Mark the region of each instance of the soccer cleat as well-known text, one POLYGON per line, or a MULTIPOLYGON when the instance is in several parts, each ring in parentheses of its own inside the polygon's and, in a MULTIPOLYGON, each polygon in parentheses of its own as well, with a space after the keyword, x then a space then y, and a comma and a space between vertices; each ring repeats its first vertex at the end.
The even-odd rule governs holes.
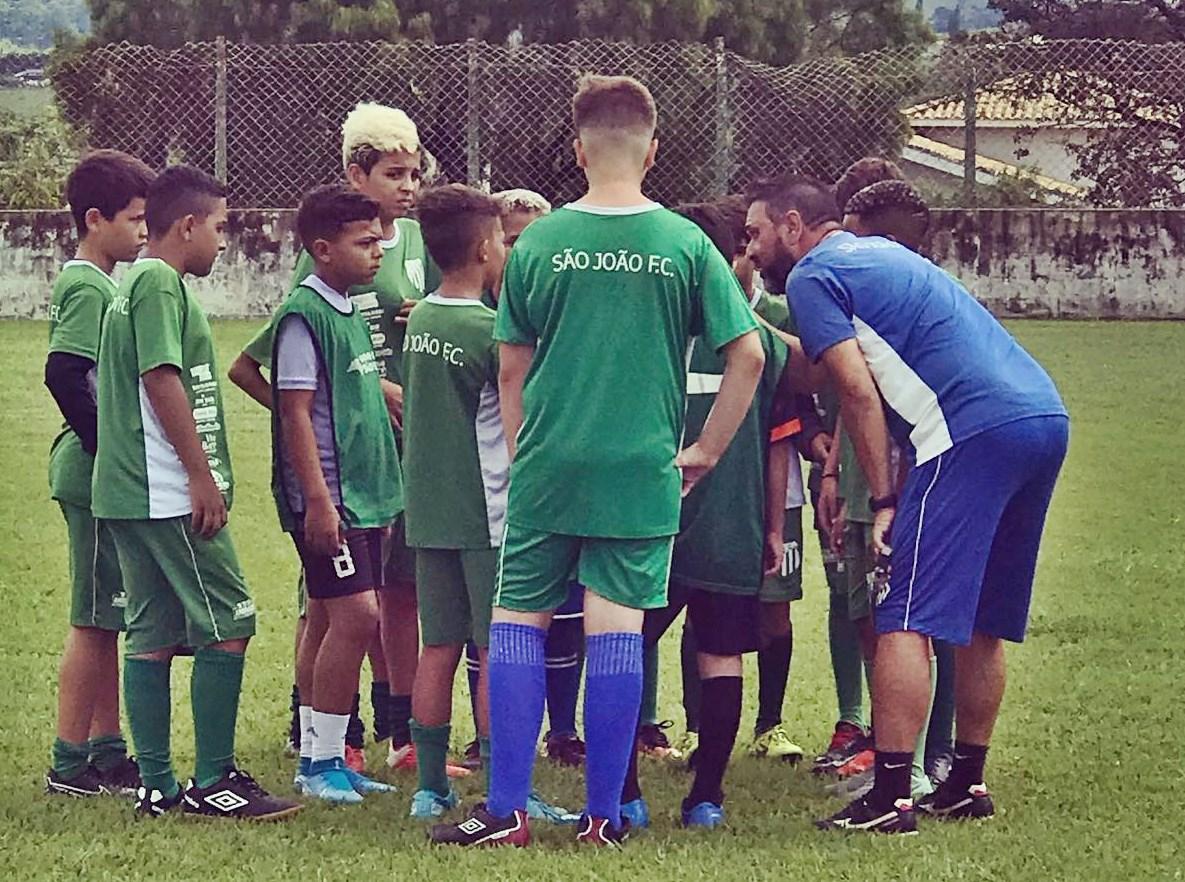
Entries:
POLYGON ((841 779, 845 779, 863 774, 875 766, 875 749, 864 749, 854 755, 835 770, 834 774, 841 779))
POLYGON ((621 847, 628 839, 631 827, 630 822, 622 816, 620 826, 614 827, 610 819, 602 818, 596 818, 586 815, 582 818, 580 831, 577 836, 577 843, 605 847, 621 847))
POLYGON ((580 767, 584 763, 586 751, 585 743, 579 737, 572 733, 565 733, 557 734, 547 733, 540 753, 547 758, 558 765, 570 767, 580 767))
POLYGON ((371 778, 347 767, 342 770, 356 792, 364 796, 377 793, 392 793, 398 789, 392 785, 371 778))
POLYGON ((459 765, 471 771, 476 771, 482 769, 482 762, 480 752, 480 744, 479 740, 475 738, 466 745, 462 760, 459 765))
POLYGON ((181 788, 171 797, 166 796, 162 791, 155 789, 149 789, 142 785, 138 790, 136 796, 134 810, 136 816, 150 818, 160 817, 182 805, 184 792, 181 788))
POLYGON ((927 775, 936 788, 945 782, 949 776, 953 763, 953 750, 949 750, 927 759, 925 764, 927 775))
POLYGON ((360 774, 364 772, 366 767, 366 758, 364 749, 360 747, 356 747, 346 744, 344 751, 344 763, 347 768, 356 773, 360 774))
POLYGON ((673 726, 673 721, 667 720, 657 723, 645 723, 639 726, 637 736, 637 747, 642 754, 657 759, 667 759, 675 761, 682 759, 682 755, 671 745, 665 731, 673 726))
MULTIPOLYGON (((414 743, 410 743, 397 747, 393 743, 388 746, 387 766, 393 770, 417 772, 417 756, 414 743)), ((446 774, 450 779, 465 778, 472 774, 471 770, 462 766, 451 763, 446 763, 446 774)))
POLYGON ((865 745, 866 737, 864 730, 856 724, 846 721, 841 721, 837 723, 827 751, 815 758, 812 769, 814 774, 831 774, 865 745))
POLYGON ((524 810, 516 810, 504 818, 495 817, 488 812, 485 803, 479 803, 465 820, 455 824, 442 824, 431 827, 427 833, 431 843, 465 846, 509 846, 523 847, 529 844, 530 838, 528 816, 524 810))
POLYGON ((117 764, 108 769, 98 771, 99 778, 105 791, 112 794, 125 797, 133 797, 137 795, 141 782, 138 766, 133 757, 124 756, 117 764))
POLYGON ((946 820, 986 819, 994 816, 994 804, 986 786, 982 783, 974 784, 965 789, 955 788, 948 780, 932 793, 918 802, 917 809, 926 816, 946 820))
POLYGON ((681 812, 682 825, 686 828, 714 828, 723 825, 725 820, 724 808, 719 804, 704 801, 689 808, 683 808, 681 812))
POLYGON ((829 795, 849 800, 861 798, 871 791, 874 784, 875 774, 875 766, 844 778, 840 778, 826 785, 825 790, 829 795))
POLYGON ((101 774, 94 766, 87 765, 77 776, 68 780, 61 778, 56 771, 50 769, 45 776, 45 792, 49 795, 57 795, 75 797, 90 797, 102 795, 107 792, 101 774))
POLYGON ((532 820, 539 820, 558 825, 573 825, 579 823, 581 816, 564 808, 545 801, 537 792, 533 791, 529 794, 526 806, 527 815, 532 820))
POLYGON ((782 725, 779 724, 756 736, 750 750, 751 756, 776 759, 793 764, 800 762, 804 755, 804 750, 790 739, 782 725))
POLYGON ((304 776, 301 793, 335 804, 358 804, 363 802, 363 796, 355 787, 341 758, 314 764, 309 773, 304 776))
POLYGON ((271 795, 266 791, 245 771, 232 767, 226 770, 220 779, 208 787, 200 787, 191 779, 183 790, 183 811, 188 817, 227 818, 252 821, 272 821, 287 818, 304 809, 301 803, 271 795))
POLYGON ((449 793, 444 797, 432 790, 426 789, 417 790, 413 795, 409 815, 412 819, 423 820, 432 820, 440 818, 447 812, 457 807, 460 802, 459 796, 450 788, 449 793))
POLYGON ((852 802, 839 812, 827 818, 814 822, 817 828, 823 830, 846 830, 889 834, 912 835, 917 833, 916 814, 911 801, 907 799, 898 800, 891 806, 886 809, 873 806, 865 796, 852 802))
POLYGON ((650 815, 647 802, 643 796, 621 805, 621 816, 630 823, 630 829, 642 829, 650 827, 650 815))

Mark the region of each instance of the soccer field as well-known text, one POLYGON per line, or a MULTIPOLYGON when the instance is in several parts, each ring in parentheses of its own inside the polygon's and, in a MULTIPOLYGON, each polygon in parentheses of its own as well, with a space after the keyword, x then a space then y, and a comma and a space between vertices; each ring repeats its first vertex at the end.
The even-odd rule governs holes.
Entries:
MULTIPOLYGON (((922 835, 905 839, 819 834, 809 822, 841 804, 827 797, 805 767, 773 766, 737 753, 726 780, 728 825, 723 831, 686 833, 676 823, 685 774, 643 759, 642 779, 656 822, 621 851, 576 851, 571 828, 534 827, 536 845, 527 851, 464 852, 428 849, 421 826, 406 817, 414 777, 396 778, 399 794, 372 797, 358 810, 310 806, 291 823, 257 827, 174 817, 135 823, 129 802, 51 800, 41 791, 55 719, 56 667, 68 609, 64 523, 48 495, 45 460, 59 417, 42 380, 47 330, 43 322, 2 322, 0 344, 6 381, 0 388, 0 457, 7 477, 0 491, 0 708, 0 750, 5 771, 0 796, 0 879, 256 879, 663 880, 775 878, 793 880, 982 879, 1178 879, 1184 876, 1185 770, 1179 738, 1185 724, 1180 685, 1185 628, 1185 472, 1180 464, 1185 452, 1185 324, 1018 323, 1011 328, 1056 378, 1074 420, 1071 448, 1046 535, 1028 642, 1009 653, 1010 683, 987 775, 1000 812, 980 827, 923 823, 922 835)), ((267 414, 225 383, 237 485, 230 525, 259 608, 259 633, 250 648, 237 745, 241 763, 272 790, 287 791, 294 763, 282 755, 290 688, 296 557, 279 528, 269 492, 269 430, 267 414)), ((795 654, 786 709, 787 730, 810 752, 823 746, 834 722, 835 702, 827 653, 826 594, 817 548, 807 543, 806 600, 794 606, 795 654)), ((187 660, 177 661, 174 680, 174 756, 180 776, 193 767, 187 660)), ((540 763, 536 780, 543 794, 574 809, 582 803, 581 776, 540 763)), ((669 636, 664 649, 660 715, 680 721, 677 648, 669 636)), ((255 328, 250 322, 221 322, 214 326, 223 370, 255 328)), ((472 734, 463 689, 459 689, 455 747, 472 734)), ((740 745, 748 743, 756 689, 750 677, 740 745)), ((461 783, 466 805, 480 798, 481 777, 461 783)))

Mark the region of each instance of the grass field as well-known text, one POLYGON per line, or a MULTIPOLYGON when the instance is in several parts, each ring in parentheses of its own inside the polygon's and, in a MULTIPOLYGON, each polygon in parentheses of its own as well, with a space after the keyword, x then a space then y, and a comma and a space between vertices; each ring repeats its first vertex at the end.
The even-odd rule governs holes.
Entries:
MULTIPOLYGON (((137 824, 125 803, 50 801, 40 791, 53 731, 54 685, 67 605, 63 523, 47 494, 44 462, 58 419, 41 381, 46 329, 41 322, 0 322, 0 349, 6 380, 0 388, 0 456, 7 478, 0 488, 0 708, 0 750, 5 770, 0 796, 0 878, 7 879, 516 879, 736 879, 875 880, 902 879, 1174 879, 1185 874, 1185 771, 1179 739, 1185 723, 1180 684, 1185 626, 1185 525, 1182 520, 1185 392, 1185 324, 1018 324, 1014 330, 1056 377, 1075 420, 1071 451, 1047 533, 1028 642, 1010 652, 1011 683, 988 772, 1001 814, 983 827, 925 825, 921 837, 892 841, 816 833, 810 819, 836 807, 806 770, 772 766, 738 755, 727 782, 729 827, 709 835, 682 832, 675 822, 685 777, 647 762, 642 771, 656 824, 619 853, 575 851, 569 830, 537 829, 537 847, 525 852, 463 853, 428 850, 421 829, 406 818, 411 779, 391 798, 374 797, 358 811, 310 807, 290 824, 259 827, 196 823, 179 817, 137 824)), ((260 610, 260 633, 251 646, 239 733, 240 761, 270 787, 282 790, 292 775, 282 751, 289 691, 295 555, 277 528, 268 490, 268 426, 264 414, 236 391, 226 392, 238 484, 232 529, 260 610)), ((796 648, 787 713, 788 729, 810 751, 824 744, 834 720, 835 704, 826 649, 826 591, 816 555, 808 548, 807 598, 795 606, 796 648)), ((187 690, 188 664, 181 661, 175 679, 174 754, 183 775, 193 764, 187 690)), ((537 778, 543 792, 570 806, 581 805, 580 776, 541 767, 537 778)), ((660 702, 664 715, 678 719, 676 648, 667 644, 660 702)), ((224 367, 253 329, 244 322, 216 325, 224 367)), ((458 714, 456 742, 469 738, 468 714, 458 714)), ((468 803, 480 792, 475 782, 462 789, 468 803)), ((754 697, 750 689, 745 729, 750 726, 754 697)))
POLYGON ((49 87, 30 87, 28 88, 0 88, 0 110, 11 112, 24 116, 33 115, 39 113, 51 105, 53 98, 53 90, 49 87))

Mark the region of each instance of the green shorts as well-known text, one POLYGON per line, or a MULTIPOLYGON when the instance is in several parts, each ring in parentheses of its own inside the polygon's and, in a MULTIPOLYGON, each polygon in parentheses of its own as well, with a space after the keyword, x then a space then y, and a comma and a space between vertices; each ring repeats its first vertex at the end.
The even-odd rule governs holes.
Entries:
POLYGON ((876 566, 876 555, 872 548, 871 539, 871 525, 857 522, 847 522, 844 540, 844 563, 847 580, 847 599, 849 620, 856 621, 869 617, 871 610, 868 581, 876 566))
POLYGON ((422 640, 425 646, 462 644, 472 639, 481 649, 488 646, 499 549, 432 549, 420 548, 415 551, 416 569, 416 589, 422 640))
POLYGON ((802 574, 803 546, 802 508, 786 509, 783 536, 785 544, 783 558, 778 573, 765 576, 759 594, 760 601, 766 603, 781 603, 801 600, 803 596, 803 581, 802 574))
POLYGON ((591 591, 617 604, 634 609, 653 609, 665 607, 674 536, 634 539, 584 537, 542 532, 508 523, 499 563, 495 606, 519 612, 538 612, 555 610, 567 600, 569 580, 574 579, 591 591))
POLYGON ((127 600, 115 545, 109 530, 104 522, 96 521, 88 508, 63 502, 59 502, 67 526, 71 588, 70 625, 77 627, 87 627, 110 631, 121 631, 125 629, 125 611, 127 600))
POLYGON ((202 647, 225 641, 250 637, 255 633, 255 607, 244 581, 229 530, 224 528, 211 540, 203 540, 192 532, 190 515, 158 520, 110 520, 105 522, 114 538, 128 594, 126 651, 130 654, 144 653, 175 646, 202 647))
POLYGON ((383 588, 397 588, 403 585, 414 584, 416 579, 416 550, 407 547, 405 533, 405 517, 401 514, 390 527, 390 534, 384 546, 384 559, 383 588))

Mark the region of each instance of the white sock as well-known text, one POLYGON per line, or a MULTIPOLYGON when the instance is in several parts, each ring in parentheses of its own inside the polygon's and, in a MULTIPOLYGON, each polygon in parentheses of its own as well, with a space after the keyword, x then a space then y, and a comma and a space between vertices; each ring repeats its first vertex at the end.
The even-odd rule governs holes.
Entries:
POLYGON ((344 759, 345 739, 350 714, 333 714, 311 710, 312 750, 311 758, 314 763, 337 758, 344 759))
POLYGON ((313 711, 311 706, 301 705, 298 710, 300 731, 300 758, 305 759, 311 759, 313 755, 313 726, 312 719, 313 711))

